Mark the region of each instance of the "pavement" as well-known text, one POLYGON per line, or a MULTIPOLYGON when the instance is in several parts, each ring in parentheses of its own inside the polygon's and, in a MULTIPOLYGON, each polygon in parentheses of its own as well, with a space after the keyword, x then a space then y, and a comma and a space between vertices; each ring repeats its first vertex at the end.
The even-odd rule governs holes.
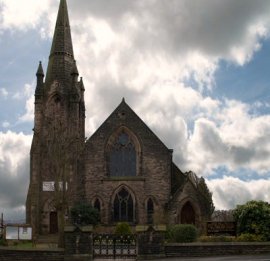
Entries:
POLYGON ((183 258, 179 257, 175 258, 166 258, 162 259, 152 260, 151 261, 191 261, 254 261, 252 260, 259 261, 270 261, 270 252, 269 254, 257 255, 246 255, 228 256, 209 257, 199 257, 183 258))

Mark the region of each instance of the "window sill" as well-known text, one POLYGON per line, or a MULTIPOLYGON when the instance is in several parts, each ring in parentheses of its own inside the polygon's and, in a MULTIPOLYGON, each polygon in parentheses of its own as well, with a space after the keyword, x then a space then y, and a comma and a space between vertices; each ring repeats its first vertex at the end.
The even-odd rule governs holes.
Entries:
POLYGON ((130 177, 132 176, 121 176, 117 177, 108 177, 103 179, 103 181, 145 181, 145 178, 144 177, 136 176, 132 177, 134 176, 130 177))

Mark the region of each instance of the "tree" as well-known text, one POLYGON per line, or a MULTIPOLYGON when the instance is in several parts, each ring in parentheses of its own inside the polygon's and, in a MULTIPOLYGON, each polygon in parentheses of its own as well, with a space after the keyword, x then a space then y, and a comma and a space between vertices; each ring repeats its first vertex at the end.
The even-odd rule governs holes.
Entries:
POLYGON ((74 224, 83 225, 87 225, 91 224, 93 225, 97 225, 100 220, 100 215, 98 210, 90 205, 91 204, 83 203, 77 203, 71 210, 71 215, 72 221, 74 224))
POLYGON ((198 195, 200 199, 201 203, 203 206, 204 211, 206 215, 210 220, 210 218, 213 213, 215 209, 215 207, 212 198, 212 194, 209 190, 207 186, 204 178, 202 177, 198 180, 197 187, 198 185, 198 190, 199 194, 198 195))
POLYGON ((58 233, 59 237, 58 244, 59 247, 63 247, 64 243, 64 234, 65 218, 69 211, 67 206, 69 206, 73 196, 71 190, 72 190, 70 181, 72 173, 77 166, 77 162, 81 148, 81 141, 78 136, 72 135, 70 132, 67 124, 64 124, 60 117, 56 117, 58 115, 56 114, 55 118, 50 121, 50 126, 48 127, 50 135, 47 146, 47 151, 49 159, 49 170, 54 178, 54 192, 53 197, 55 208, 57 212, 58 224, 58 233))
POLYGON ((260 201, 253 201, 248 202, 245 204, 237 206, 234 212, 234 217, 237 224, 237 231, 239 235, 244 234, 251 234, 255 235, 262 236, 264 240, 269 241, 270 239, 270 204, 266 202, 260 201))

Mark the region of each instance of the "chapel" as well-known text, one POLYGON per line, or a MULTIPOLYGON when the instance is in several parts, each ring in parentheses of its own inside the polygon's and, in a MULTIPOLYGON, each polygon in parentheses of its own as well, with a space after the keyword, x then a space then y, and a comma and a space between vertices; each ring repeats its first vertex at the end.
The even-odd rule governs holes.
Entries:
MULTIPOLYGON (((209 220, 214 208, 211 195, 203 178, 200 178, 192 172, 183 173, 173 161, 173 150, 168 148, 126 102, 124 98, 119 97, 119 104, 90 138, 86 139, 85 132, 85 107, 84 94, 87 90, 78 71, 73 50, 71 31, 66 0, 60 0, 57 19, 45 77, 41 61, 36 74, 37 82, 35 92, 35 113, 32 144, 30 154, 30 181, 26 203, 26 222, 32 226, 34 235, 53 234, 59 232, 60 213, 64 214, 64 222, 68 222, 70 215, 70 209, 79 202, 89 203, 99 211, 101 219, 101 225, 112 226, 119 222, 125 221, 131 225, 160 224, 193 224, 201 230, 205 228, 205 222, 209 220)), ((91 110, 86 113, 91 114, 91 110)))

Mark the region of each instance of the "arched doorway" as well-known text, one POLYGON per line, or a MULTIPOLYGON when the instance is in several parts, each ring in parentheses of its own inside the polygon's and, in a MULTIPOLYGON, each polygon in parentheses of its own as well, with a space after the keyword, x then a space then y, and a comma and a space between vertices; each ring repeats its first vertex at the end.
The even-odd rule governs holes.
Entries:
POLYGON ((49 221, 50 224, 49 229, 49 233, 52 234, 58 233, 58 213, 56 211, 52 211, 50 212, 49 221))
POLYGON ((133 198, 132 197, 128 190, 125 188, 123 186, 115 196, 113 203, 113 218, 114 222, 134 222, 134 210, 135 210, 133 198))
POLYGON ((189 201, 188 202, 187 201, 183 207, 182 206, 181 215, 181 224, 191 224, 195 225, 195 213, 194 209, 189 201))

